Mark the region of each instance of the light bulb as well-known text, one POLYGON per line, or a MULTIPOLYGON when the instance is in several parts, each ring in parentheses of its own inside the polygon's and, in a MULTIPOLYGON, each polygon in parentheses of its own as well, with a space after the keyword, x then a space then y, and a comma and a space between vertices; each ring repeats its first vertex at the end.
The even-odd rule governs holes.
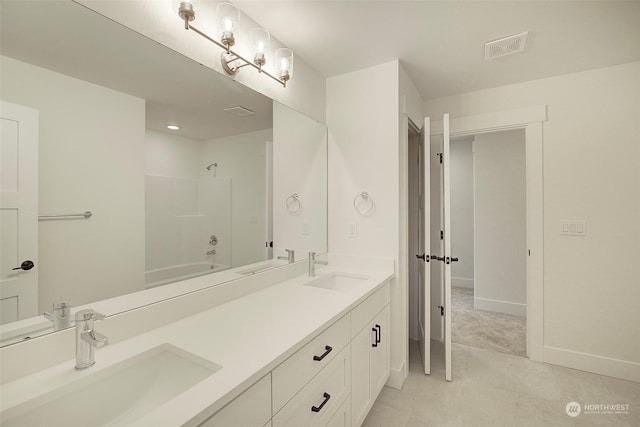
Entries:
POLYGON ((255 64, 261 67, 266 63, 266 54, 269 49, 270 40, 270 36, 268 32, 261 28, 254 28, 251 32, 251 38, 254 44, 254 64, 255 64))
POLYGON ((277 67, 279 68, 277 71, 279 79, 285 83, 290 80, 293 75, 293 52, 289 49, 285 48, 281 48, 276 50, 275 54, 277 67))
POLYGON ((219 3, 217 7, 217 18, 218 32, 220 35, 220 40, 225 46, 230 47, 234 45, 235 43, 234 31, 237 29, 239 21, 239 10, 233 5, 229 3, 219 3))
POLYGON ((223 19, 224 31, 233 31, 234 27, 234 24, 231 18, 229 17, 224 17, 223 19))

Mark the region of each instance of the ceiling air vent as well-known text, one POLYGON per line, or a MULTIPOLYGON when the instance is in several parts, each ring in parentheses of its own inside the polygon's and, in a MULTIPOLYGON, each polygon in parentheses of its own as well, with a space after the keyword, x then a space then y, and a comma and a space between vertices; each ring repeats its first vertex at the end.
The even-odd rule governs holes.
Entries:
POLYGON ((528 32, 523 32, 521 33, 509 36, 496 40, 485 43, 485 60, 489 60, 521 52, 524 50, 525 44, 527 38, 528 32))
POLYGON ((225 108, 224 111, 228 113, 236 116, 241 117, 251 116, 255 114, 254 112, 250 110, 240 106, 235 106, 233 107, 225 108))

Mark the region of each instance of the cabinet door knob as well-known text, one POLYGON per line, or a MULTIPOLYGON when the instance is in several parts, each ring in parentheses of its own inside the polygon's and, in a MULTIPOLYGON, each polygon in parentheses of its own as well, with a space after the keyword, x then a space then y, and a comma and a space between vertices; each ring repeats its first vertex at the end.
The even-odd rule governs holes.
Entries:
POLYGON ((320 356, 314 355, 313 358, 314 361, 321 361, 332 351, 332 347, 328 345, 326 345, 325 348, 325 352, 321 355, 320 356))
POLYGON ((318 407, 314 406, 311 407, 312 412, 319 412, 325 405, 329 400, 331 396, 326 392, 325 391, 323 395, 324 399, 323 402, 318 407))

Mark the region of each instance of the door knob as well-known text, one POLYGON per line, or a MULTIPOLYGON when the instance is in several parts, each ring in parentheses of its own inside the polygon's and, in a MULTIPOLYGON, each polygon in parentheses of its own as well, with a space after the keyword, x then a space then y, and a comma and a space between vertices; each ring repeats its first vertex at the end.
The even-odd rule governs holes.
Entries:
POLYGON ((431 255, 431 259, 434 259, 439 261, 443 261, 446 259, 443 257, 439 257, 435 255, 431 255))
POLYGON ((456 257, 446 257, 446 264, 450 264, 454 262, 458 262, 460 260, 456 257))
POLYGON ((23 262, 22 262, 20 266, 18 267, 13 268, 12 270, 23 270, 27 271, 33 268, 35 265, 31 260, 27 260, 23 262))
POLYGON ((424 254, 425 253, 421 254, 417 254, 415 255, 417 259, 421 259, 426 262, 430 262, 430 256, 428 254, 424 254))

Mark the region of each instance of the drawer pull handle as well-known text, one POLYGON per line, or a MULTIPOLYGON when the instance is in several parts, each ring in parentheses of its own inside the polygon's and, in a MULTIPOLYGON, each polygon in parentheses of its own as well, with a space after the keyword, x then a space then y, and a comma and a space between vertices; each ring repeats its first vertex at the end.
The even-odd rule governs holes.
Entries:
POLYGON ((380 343, 381 341, 381 326, 377 324, 375 326, 377 330, 377 343, 380 343))
POLYGON ((314 406, 311 407, 312 412, 319 412, 325 405, 329 400, 331 396, 327 393, 325 391, 323 395, 324 398, 323 402, 318 407, 314 406))
POLYGON ((372 332, 373 331, 375 335, 374 344, 373 342, 372 347, 378 347, 379 340, 378 337, 378 329, 374 328, 372 328, 372 332))
POLYGON ((325 347, 325 352, 321 355, 320 356, 314 355, 313 360, 316 361, 321 361, 333 350, 331 346, 327 345, 325 347))

